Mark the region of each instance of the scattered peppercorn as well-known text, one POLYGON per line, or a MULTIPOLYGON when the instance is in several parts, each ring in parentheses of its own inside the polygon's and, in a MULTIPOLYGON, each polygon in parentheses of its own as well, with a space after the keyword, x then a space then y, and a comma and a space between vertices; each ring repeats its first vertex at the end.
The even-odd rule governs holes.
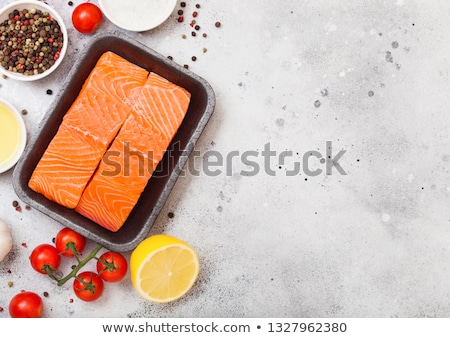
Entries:
POLYGON ((208 34, 204 33, 201 35, 205 38, 208 36, 206 35, 208 34))
POLYGON ((19 205, 18 201, 14 200, 12 203, 12 205, 15 209, 18 205, 19 207, 19 205))
POLYGON ((192 15, 194 18, 198 16, 198 12, 196 11, 195 10, 192 14, 192 15))
POLYGON ((44 297, 48 297, 49 295, 49 293, 45 291, 44 294, 43 292, 44 297))
POLYGON ((3 307, 0 306, 0 312, 3 312, 4 311, 3 307))
POLYGON ((194 30, 198 30, 196 31, 200 30, 200 26, 198 25, 197 24, 194 28, 196 29, 194 30))
POLYGON ((28 113, 26 109, 23 109, 21 113, 23 114, 21 115, 27 115, 27 113, 28 113))
POLYGON ((196 56, 192 56, 191 60, 192 58, 192 62, 193 60, 194 62, 198 59, 197 58, 196 56))
POLYGON ((28 205, 26 205, 25 208, 27 210, 31 210, 31 207, 28 205))
POLYGON ((196 4, 195 6, 196 8, 200 8, 200 4, 196 4))
POLYGON ((187 35, 186 37, 186 34, 182 34, 182 38, 185 39, 186 39, 187 35))
POLYGON ((183 15, 184 11, 181 9, 179 10, 178 11, 178 15, 181 15, 179 16, 183 15))
POLYGON ((184 17, 183 16, 179 16, 181 17, 178 17, 177 21, 180 23, 182 23, 184 21, 184 17))
POLYGON ((196 36, 196 32, 194 31, 192 31, 191 35, 195 37, 196 36))
POLYGON ((206 53, 207 52, 207 48, 203 48, 203 53, 206 53))
POLYGON ((8 284, 9 287, 12 287, 14 285, 12 281, 9 281, 8 284))
POLYGON ((181 2, 180 5, 181 7, 185 7, 186 5, 186 3, 185 2, 181 2))
POLYGON ((22 210, 23 209, 19 206, 18 206, 14 209, 18 212, 21 212, 22 210))
POLYGON ((21 245, 26 248, 27 248, 27 245, 24 241, 21 245))
POLYGON ((184 68, 187 69, 190 67, 186 64, 184 64, 184 68))
POLYGON ((73 303, 74 300, 71 298, 69 299, 69 303, 73 303))
POLYGON ((215 25, 215 27, 219 28, 220 26, 221 28, 221 23, 220 22, 216 22, 215 25))
POLYGON ((45 92, 49 95, 52 95, 53 93, 54 92, 50 89, 49 89, 45 92))
POLYGON ((69 6, 73 6, 73 2, 71 1, 69 1, 68 4, 69 6))
POLYGON ((168 214, 168 218, 174 218, 174 213, 173 212, 169 212, 168 214))
POLYGON ((7 75, 3 74, 2 77, 3 79, 7 79, 8 78, 7 75))
POLYGON ((173 57, 169 55, 168 58, 169 60, 173 60, 173 57))

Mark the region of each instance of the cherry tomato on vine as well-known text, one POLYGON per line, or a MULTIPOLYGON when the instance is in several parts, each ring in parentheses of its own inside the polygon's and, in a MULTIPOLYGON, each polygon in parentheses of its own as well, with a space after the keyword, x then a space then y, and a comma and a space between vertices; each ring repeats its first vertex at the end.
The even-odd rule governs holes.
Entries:
POLYGON ((126 258, 122 254, 115 252, 106 252, 102 254, 97 262, 96 268, 99 275, 104 281, 109 282, 117 282, 123 279, 127 273, 128 265, 126 258))
POLYGON ((25 291, 18 294, 13 297, 10 302, 9 307, 9 313, 12 318, 41 318, 43 310, 43 302, 40 296, 33 292, 29 292, 25 291))
POLYGON ((48 273, 45 271, 53 272, 59 268, 60 262, 60 256, 58 253, 57 249, 53 246, 49 244, 41 244, 36 247, 32 252, 29 258, 33 269, 40 273, 44 274, 48 273))
POLYGON ((84 301, 88 302, 96 300, 102 296, 104 288, 104 284, 101 278, 94 272, 89 271, 85 271, 79 274, 78 274, 73 283, 73 289, 76 296, 80 299, 84 301))
POLYGON ((58 252, 62 255, 68 257, 74 257, 74 250, 76 254, 81 254, 86 245, 86 241, 85 237, 74 231, 69 228, 64 228, 57 233, 55 240, 55 245, 58 252))
POLYGON ((94 4, 90 3, 82 3, 75 8, 72 14, 72 22, 76 30, 82 33, 87 34, 94 33, 100 25, 103 19, 103 15, 100 8, 94 4))

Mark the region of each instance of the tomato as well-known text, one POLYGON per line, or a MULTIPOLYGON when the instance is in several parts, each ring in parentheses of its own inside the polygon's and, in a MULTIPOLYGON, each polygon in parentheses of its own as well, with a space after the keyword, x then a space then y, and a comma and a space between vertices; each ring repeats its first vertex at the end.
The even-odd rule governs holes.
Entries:
POLYGON ((30 292, 24 291, 14 296, 11 300, 9 306, 9 310, 11 318, 41 318, 43 310, 43 302, 41 297, 34 292, 30 292))
POLYGON ((99 274, 100 278, 107 282, 117 282, 123 279, 127 273, 128 265, 126 258, 122 254, 115 252, 106 252, 101 255, 97 263, 96 267, 99 274))
POLYGON ((93 33, 99 27, 102 22, 103 18, 102 12, 99 7, 94 4, 90 3, 82 3, 75 8, 72 14, 72 22, 76 30, 82 33, 87 34, 93 33))
POLYGON ((94 272, 86 271, 79 274, 74 280, 73 285, 73 289, 77 297, 84 301, 88 302, 93 301, 99 298, 103 294, 104 286, 102 279, 94 272))
POLYGON ((74 250, 77 255, 81 253, 85 247, 86 243, 85 237, 74 231, 68 228, 64 228, 57 233, 55 240, 55 245, 58 252, 62 255, 68 257, 74 257, 74 250))
POLYGON ((40 273, 45 274, 49 271, 49 272, 53 272, 59 268, 60 262, 60 257, 56 248, 49 244, 41 244, 34 249, 31 254, 29 258, 33 269, 40 273))

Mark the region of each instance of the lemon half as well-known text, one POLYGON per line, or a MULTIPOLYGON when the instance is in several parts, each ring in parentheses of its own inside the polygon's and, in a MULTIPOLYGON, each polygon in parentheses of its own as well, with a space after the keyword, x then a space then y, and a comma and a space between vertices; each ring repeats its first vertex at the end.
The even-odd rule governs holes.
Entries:
POLYGON ((159 234, 149 237, 141 242, 133 251, 130 258, 130 272, 133 285, 136 290, 141 297, 149 301, 159 303, 167 303, 179 299, 191 289, 197 278, 199 273, 200 267, 198 256, 196 252, 190 245, 179 239, 168 235, 159 234))

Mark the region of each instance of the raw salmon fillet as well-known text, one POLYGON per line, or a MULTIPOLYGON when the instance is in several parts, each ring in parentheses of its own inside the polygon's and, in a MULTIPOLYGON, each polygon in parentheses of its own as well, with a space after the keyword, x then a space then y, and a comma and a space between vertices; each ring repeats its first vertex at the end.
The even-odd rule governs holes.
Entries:
POLYGON ((106 52, 101 56, 85 82, 79 94, 65 115, 60 126, 34 171, 28 184, 31 189, 43 195, 47 198, 59 204, 72 209, 76 207, 84 189, 98 166, 105 152, 132 110, 127 102, 134 91, 144 85, 148 76, 148 71, 134 64, 111 52, 106 52))
POLYGON ((135 90, 133 94, 133 113, 128 117, 83 193, 75 210, 105 228, 115 232, 121 228, 136 204, 158 164, 161 160, 185 117, 189 104, 191 95, 185 89, 170 82, 164 78, 151 72, 146 83, 141 89, 135 90))

